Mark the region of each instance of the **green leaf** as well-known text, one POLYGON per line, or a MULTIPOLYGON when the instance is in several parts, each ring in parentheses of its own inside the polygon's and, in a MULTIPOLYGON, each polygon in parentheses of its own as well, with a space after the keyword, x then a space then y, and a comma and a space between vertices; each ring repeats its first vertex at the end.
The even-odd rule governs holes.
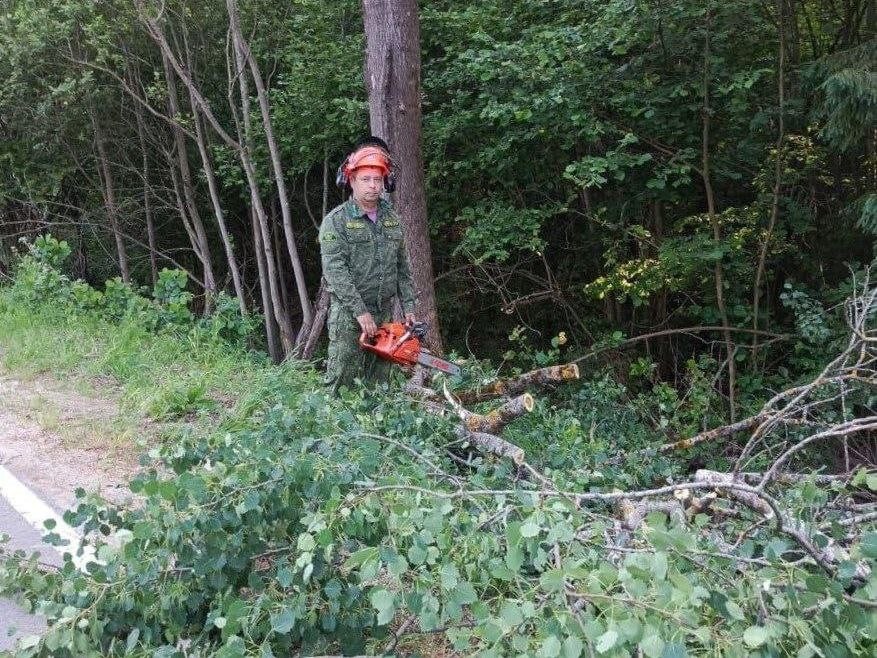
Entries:
POLYGON ((639 647, 648 658, 659 658, 664 651, 665 643, 661 637, 655 632, 653 631, 646 635, 639 643, 639 647))
POLYGON ((379 549, 376 547, 366 547, 350 555, 345 562, 345 568, 352 569, 361 566, 368 561, 379 559, 379 549))
POLYGON ((139 628, 135 628, 130 631, 127 637, 126 642, 126 652, 129 653, 135 648, 138 642, 139 638, 140 632, 139 628))
POLYGON ((742 608, 734 601, 729 599, 725 603, 725 608, 729 616, 737 620, 742 620, 745 618, 745 614, 742 608))
POLYGON ((542 644, 537 652, 537 656, 540 658, 555 658, 560 655, 561 649, 561 642, 557 637, 552 635, 547 638, 542 644))
POLYGON ((394 602, 395 598, 393 594, 385 589, 382 588, 371 591, 370 598, 372 605, 378 612, 377 621, 378 625, 385 625, 391 621, 395 613, 395 607, 394 602))
POLYGON ((500 611, 500 617, 507 627, 512 628, 522 623, 523 621, 523 615, 519 607, 516 603, 509 601, 505 601, 502 605, 500 611))
POLYGON ((456 566, 450 563, 446 563, 441 566, 440 575, 441 585, 444 590, 451 590, 457 587, 459 580, 459 572, 456 566))
POLYGON ((534 537, 538 535, 540 530, 539 526, 534 519, 531 517, 520 526, 520 532, 521 536, 526 538, 530 538, 534 537))
POLYGON ((278 569, 276 579, 279 585, 283 588, 288 588, 292 584, 294 576, 294 572, 289 566, 285 566, 278 569))
POLYGON ((688 655, 687 650, 684 644, 678 642, 674 642, 665 645, 664 649, 661 655, 661 658, 687 658, 688 655))
POLYGON ((583 643, 578 637, 570 636, 563 642, 563 652, 564 658, 578 658, 581 654, 583 647, 583 643))
POLYGON ((610 629, 597 638, 595 648, 599 653, 603 653, 607 652, 614 647, 618 639, 618 635, 616 631, 612 629, 610 629))
POLYGON ((668 568, 668 563, 667 554, 663 552, 656 552, 652 559, 651 570, 654 576, 658 580, 663 580, 666 576, 668 568))
POLYGON ((309 552, 313 550, 316 545, 315 541, 313 537, 310 533, 303 533, 299 535, 297 545, 299 551, 305 552, 309 552))
POLYGON ((750 626, 743 632, 743 640, 746 645, 751 648, 755 648, 760 646, 766 642, 769 636, 766 628, 762 626, 750 626))
POLYGON ((427 551, 423 548, 416 544, 413 544, 407 553, 408 561, 413 565, 417 566, 425 562, 427 555, 427 551))
POLYGON ((474 603, 479 599, 471 583, 463 580, 451 594, 451 600, 460 605, 468 605, 474 603))
POLYGON ((285 634, 291 631, 295 624, 296 616, 293 610, 289 606, 279 613, 273 614, 271 616, 271 627, 273 631, 279 634, 285 634))
POLYGON ((560 591, 564 588, 564 573, 559 569, 552 569, 543 573, 540 578, 540 586, 545 590, 549 592, 560 591))
POLYGON ((873 559, 877 559, 877 532, 868 532, 863 537, 861 543, 861 551, 864 556, 873 559))

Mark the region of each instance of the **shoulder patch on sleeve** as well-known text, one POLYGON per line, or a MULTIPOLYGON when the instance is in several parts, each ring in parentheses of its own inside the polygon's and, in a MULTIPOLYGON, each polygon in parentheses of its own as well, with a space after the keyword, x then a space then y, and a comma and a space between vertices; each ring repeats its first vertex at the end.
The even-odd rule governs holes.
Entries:
POLYGON ((334 241, 338 239, 338 235, 331 231, 326 231, 321 234, 319 238, 321 242, 326 243, 334 241))

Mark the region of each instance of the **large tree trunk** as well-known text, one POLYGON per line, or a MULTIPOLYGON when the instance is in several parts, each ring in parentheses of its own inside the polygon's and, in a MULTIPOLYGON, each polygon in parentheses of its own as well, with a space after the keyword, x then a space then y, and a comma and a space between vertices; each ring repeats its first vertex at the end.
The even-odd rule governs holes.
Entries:
POLYGON ((126 284, 130 284, 130 273, 126 248, 119 227, 114 183, 109 163, 102 131, 93 107, 91 107, 90 112, 95 138, 95 144, 97 152, 100 177, 103 183, 105 207, 114 237, 117 250, 120 271, 122 279, 126 284))
POLYGON ((434 353, 441 354, 442 347, 436 306, 427 214, 421 142, 420 61, 420 32, 417 0, 363 0, 364 24, 367 42, 364 76, 369 102, 371 132, 386 141, 398 166, 395 205, 403 220, 404 234, 418 298, 417 316, 429 324, 428 346, 434 353))

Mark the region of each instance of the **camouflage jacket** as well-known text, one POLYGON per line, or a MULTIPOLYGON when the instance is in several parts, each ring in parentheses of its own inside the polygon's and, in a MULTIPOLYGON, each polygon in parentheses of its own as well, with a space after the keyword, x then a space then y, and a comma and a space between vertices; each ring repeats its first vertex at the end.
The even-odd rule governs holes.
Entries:
POLYGON ((352 198, 328 213, 323 220, 319 233, 323 273, 332 294, 355 316, 377 310, 384 301, 398 294, 405 313, 414 311, 416 299, 403 237, 401 221, 389 202, 383 199, 379 203, 377 221, 373 223, 352 198))

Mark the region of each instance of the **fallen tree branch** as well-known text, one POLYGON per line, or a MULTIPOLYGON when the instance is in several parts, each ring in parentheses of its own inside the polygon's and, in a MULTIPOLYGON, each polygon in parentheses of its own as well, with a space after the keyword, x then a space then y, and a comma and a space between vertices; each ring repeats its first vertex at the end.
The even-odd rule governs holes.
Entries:
POLYGON ((570 363, 537 369, 512 378, 496 380, 484 386, 455 393, 455 396, 461 404, 471 404, 502 396, 513 396, 518 395, 533 387, 542 387, 579 379, 580 375, 578 366, 574 363, 570 363))
POLYGON ((445 398, 461 419, 466 430, 470 432, 481 432, 491 434, 496 434, 512 421, 525 414, 533 411, 535 404, 535 399, 527 392, 506 402, 496 409, 485 414, 474 413, 464 408, 460 402, 456 400, 445 385, 443 390, 445 398))
POLYGON ((705 332, 716 332, 728 330, 732 332, 771 337, 776 340, 785 340, 789 339, 789 334, 778 334, 767 331, 736 327, 710 326, 694 326, 681 328, 663 330, 640 335, 619 342, 619 343, 598 348, 576 359, 571 363, 576 364, 607 351, 624 348, 637 343, 660 337, 677 334, 689 334, 705 332))

